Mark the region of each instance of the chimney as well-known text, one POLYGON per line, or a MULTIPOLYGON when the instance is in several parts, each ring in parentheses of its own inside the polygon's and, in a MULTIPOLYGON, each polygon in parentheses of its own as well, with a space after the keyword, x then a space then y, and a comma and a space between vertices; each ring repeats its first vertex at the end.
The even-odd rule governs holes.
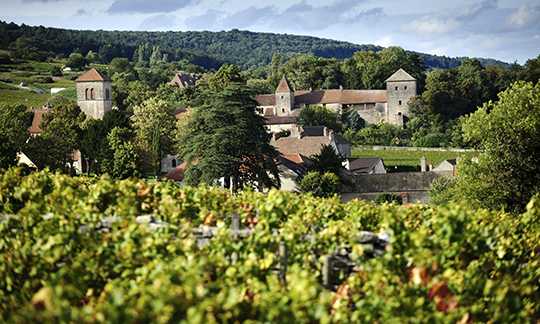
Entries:
POLYGON ((310 94, 312 91, 312 87, 310 87, 309 90, 310 94))
POLYGON ((277 140, 277 136, 275 131, 274 133, 273 131, 272 136, 271 142, 275 142, 277 140))
POLYGON ((325 126, 323 130, 323 136, 328 137, 329 137, 329 131, 327 127, 325 126))
POLYGON ((427 160, 424 155, 421 159, 421 172, 426 172, 427 170, 427 160))
POLYGON ((408 193, 402 193, 402 204, 405 205, 409 203, 409 200, 408 193))
POLYGON ((343 91, 343 87, 341 84, 339 88, 341 92, 343 91))
POLYGON ((433 165, 431 161, 429 163, 429 171, 433 171, 433 165))

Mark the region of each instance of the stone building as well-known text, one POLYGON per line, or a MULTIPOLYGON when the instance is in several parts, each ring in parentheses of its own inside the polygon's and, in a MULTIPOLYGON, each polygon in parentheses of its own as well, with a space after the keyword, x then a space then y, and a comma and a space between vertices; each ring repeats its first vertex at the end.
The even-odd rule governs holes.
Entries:
POLYGON ((112 90, 111 79, 98 71, 94 68, 93 68, 75 80, 77 87, 77 104, 85 114, 96 119, 101 119, 106 111, 112 109, 112 90))
POLYGON ((416 80, 401 68, 390 77, 386 81, 386 90, 347 90, 342 88, 329 90, 308 90, 296 91, 290 84, 285 76, 283 76, 274 94, 260 95, 256 97, 263 114, 268 120, 267 124, 271 126, 271 131, 277 131, 291 128, 294 124, 294 119, 304 107, 319 105, 330 109, 340 116, 342 108, 354 108, 367 123, 377 123, 382 121, 401 126, 405 124, 409 115, 407 104, 408 100, 417 94, 416 80))
POLYGON ((177 85, 181 88, 191 87, 195 87, 196 86, 196 82, 200 79, 198 76, 181 72, 177 72, 171 81, 166 84, 175 84, 177 85))

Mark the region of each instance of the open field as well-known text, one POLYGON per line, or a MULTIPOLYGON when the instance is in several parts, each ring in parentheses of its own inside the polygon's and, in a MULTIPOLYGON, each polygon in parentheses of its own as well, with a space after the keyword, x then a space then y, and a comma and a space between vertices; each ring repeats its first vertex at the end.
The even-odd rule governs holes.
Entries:
POLYGON ((459 156, 470 160, 473 155, 478 155, 478 152, 460 152, 438 151, 421 151, 420 148, 417 150, 384 150, 362 149, 357 149, 353 148, 351 151, 352 157, 381 157, 388 172, 398 172, 415 171, 419 170, 422 156, 426 156, 428 163, 432 162, 434 167, 435 167, 445 160, 456 158, 459 156))

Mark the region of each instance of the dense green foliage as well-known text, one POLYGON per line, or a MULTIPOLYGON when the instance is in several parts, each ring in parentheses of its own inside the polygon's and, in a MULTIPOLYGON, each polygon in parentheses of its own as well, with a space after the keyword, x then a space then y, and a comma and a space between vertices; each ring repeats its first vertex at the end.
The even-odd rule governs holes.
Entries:
POLYGON ((230 188, 235 192, 245 186, 256 186, 260 188, 280 187, 280 182, 276 162, 280 154, 270 143, 271 135, 266 131, 264 117, 258 114, 257 102, 253 98, 251 90, 244 84, 236 82, 234 79, 224 78, 232 81, 223 83, 215 90, 208 90, 199 97, 200 104, 196 109, 192 118, 186 126, 187 130, 181 141, 182 151, 181 153, 187 164, 185 181, 191 185, 197 185, 203 183, 214 185, 223 177, 225 186, 230 188))
POLYGON ((400 195, 386 192, 381 192, 383 193, 379 193, 374 201, 376 204, 393 203, 400 205, 402 204, 402 198, 400 195))
POLYGON ((464 163, 458 166, 458 178, 455 190, 459 200, 473 206, 494 209, 504 208, 515 213, 523 212, 530 198, 540 192, 540 83, 530 83, 520 82, 513 85, 499 95, 500 101, 487 103, 475 113, 470 115, 463 125, 464 137, 486 151, 479 156, 479 163, 464 163))
POLYGON ((180 187, 170 183, 149 184, 139 180, 112 181, 106 178, 75 178, 43 172, 25 176, 16 168, 0 175, 0 213, 15 215, 3 218, 0 224, 0 321, 7 323, 50 322, 103 323, 107 322, 140 323, 232 323, 236 322, 367 323, 535 323, 540 319, 539 264, 540 248, 540 200, 534 196, 523 215, 513 215, 469 209, 455 205, 434 208, 415 205, 400 206, 384 204, 378 207, 358 201, 343 204, 338 198, 323 199, 277 191, 264 195, 251 192, 235 195, 213 189, 180 187), (348 243, 363 269, 349 277, 334 277, 340 286, 336 292, 325 290, 321 284, 322 255, 333 252, 348 243), (391 233, 390 243, 381 257, 362 259, 365 252, 357 242, 358 231, 384 231, 391 233), (203 224, 219 226, 218 236, 202 249, 196 246, 188 230, 203 224), (229 214, 240 213, 242 224, 255 228, 255 234, 244 240, 234 240, 228 234, 229 214), (289 246, 286 281, 281 283, 271 269, 280 242, 289 246), (147 224, 137 224, 134 217, 150 213, 158 220, 168 222, 170 226, 151 231, 147 224), (111 231, 98 232, 98 222, 105 216, 121 217, 111 231), (311 233, 313 227, 321 228, 313 242, 301 240, 301 234, 311 233), (89 226, 87 232, 78 230, 83 225, 89 226), (40 217, 49 213, 49 220, 40 217))
POLYGON ((17 153, 21 152, 24 147, 26 142, 30 137, 30 131, 28 130, 32 123, 32 113, 27 110, 25 106, 21 105, 13 106, 3 104, 5 105, 0 105, 0 168, 7 168, 16 164, 17 153))
MULTIPOLYGON (((352 56, 359 51, 381 51, 382 47, 371 45, 359 45, 345 42, 313 37, 282 34, 260 33, 236 30, 216 32, 204 31, 175 32, 117 31, 90 31, 70 30, 22 25, 0 21, 0 34, 3 35, 0 45, 0 49, 13 50, 13 58, 42 61, 57 55, 62 55, 67 58, 73 53, 78 53, 85 57, 105 64, 116 58, 127 58, 136 63, 143 62, 150 65, 159 63, 185 60, 193 65, 216 70, 224 63, 235 64, 245 70, 252 70, 267 66, 271 61, 274 53, 282 53, 286 55, 293 53, 311 54, 320 57, 343 60, 352 56)), ((417 55, 429 66, 439 69, 456 68, 464 58, 452 58, 418 53, 417 55)), ((483 65, 499 65, 507 67, 507 63, 483 58, 483 65)))
POLYGON ((325 172, 314 171, 310 171, 300 179, 298 186, 301 191, 306 194, 311 194, 316 197, 328 198, 332 197, 338 193, 341 183, 340 178, 335 174, 329 171, 325 172))
POLYGON ((325 126, 332 130, 336 132, 341 132, 343 128, 342 124, 337 121, 337 117, 335 113, 325 107, 316 105, 314 106, 309 106, 302 109, 298 115, 295 120, 295 124, 302 126, 325 126))

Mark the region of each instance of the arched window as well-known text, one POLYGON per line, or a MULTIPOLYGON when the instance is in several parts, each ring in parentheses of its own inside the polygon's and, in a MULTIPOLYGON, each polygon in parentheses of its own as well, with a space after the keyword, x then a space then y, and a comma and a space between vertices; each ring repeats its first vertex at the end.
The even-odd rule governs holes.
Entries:
POLYGON ((106 98, 104 99, 110 99, 110 91, 107 87, 107 89, 104 90, 106 90, 105 95, 106 93, 106 98))
POLYGON ((91 91, 91 99, 94 100, 95 98, 95 89, 92 88, 91 91))
POLYGON ((90 90, 87 88, 85 91, 85 98, 87 101, 90 97, 90 90))
POLYGON ((175 168, 176 168, 177 164, 176 159, 172 159, 172 167, 175 168))

